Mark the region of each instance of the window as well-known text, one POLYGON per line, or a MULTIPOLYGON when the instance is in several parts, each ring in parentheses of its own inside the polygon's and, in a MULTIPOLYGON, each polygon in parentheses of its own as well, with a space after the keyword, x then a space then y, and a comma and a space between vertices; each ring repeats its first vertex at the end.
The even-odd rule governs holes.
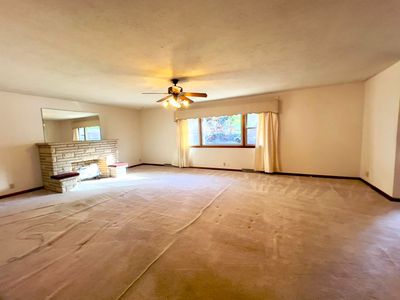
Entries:
POLYGON ((257 114, 249 114, 245 115, 237 114, 238 115, 211 117, 207 117, 198 119, 188 119, 189 133, 189 142, 192 147, 254 147, 256 139, 256 131, 258 120, 257 114))
POLYGON ((246 133, 246 145, 255 145, 256 143, 257 126, 258 122, 258 115, 254 113, 250 114, 247 114, 246 117, 246 129, 245 127, 246 133))
POLYGON ((84 141, 85 139, 85 129, 83 128, 78 128, 74 130, 77 130, 78 133, 77 137, 78 135, 78 141, 84 141))
POLYGON ((194 146, 200 146, 200 140, 199 119, 190 119, 188 120, 189 132, 189 145, 194 146))
POLYGON ((91 126, 89 127, 85 127, 75 128, 74 131, 74 141, 90 141, 101 140, 101 137, 100 126, 91 126))

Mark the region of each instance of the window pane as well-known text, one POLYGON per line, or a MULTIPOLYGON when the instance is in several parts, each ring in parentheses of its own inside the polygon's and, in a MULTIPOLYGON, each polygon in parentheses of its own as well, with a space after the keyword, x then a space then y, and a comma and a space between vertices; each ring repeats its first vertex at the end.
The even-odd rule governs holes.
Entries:
POLYGON ((252 114, 247 114, 246 123, 246 144, 249 145, 255 145, 256 143, 256 139, 258 120, 258 114, 254 113, 250 113, 252 114))
POLYGON ((200 144, 199 122, 199 120, 197 119, 190 119, 188 120, 189 132, 189 145, 192 146, 199 146, 200 144))
POLYGON ((78 128, 78 141, 85 141, 85 129, 83 128, 78 128))
POLYGON ((85 128, 86 134, 86 140, 100 140, 101 138, 100 130, 100 126, 93 126, 91 127, 87 127, 85 128))
POLYGON ((247 145, 255 145, 256 143, 256 134, 257 128, 250 128, 248 129, 247 130, 247 145))
POLYGON ((246 126, 247 128, 252 127, 257 127, 258 121, 258 114, 254 113, 250 113, 252 114, 247 114, 247 126, 246 126))
POLYGON ((242 128, 241 124, 242 120, 240 113, 239 115, 214 117, 202 118, 202 133, 203 145, 242 145, 242 128))

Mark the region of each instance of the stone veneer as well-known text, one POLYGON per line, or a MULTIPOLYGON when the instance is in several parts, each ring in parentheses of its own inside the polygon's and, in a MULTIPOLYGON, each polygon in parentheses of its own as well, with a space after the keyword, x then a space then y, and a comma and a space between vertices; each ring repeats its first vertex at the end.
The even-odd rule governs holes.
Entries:
POLYGON ((101 173, 101 176, 108 177, 108 165, 118 161, 117 140, 103 140, 99 141, 72 142, 60 143, 41 143, 37 144, 39 151, 40 160, 43 184, 46 189, 57 192, 65 192, 74 187, 73 180, 56 180, 51 178, 51 176, 75 171, 74 167, 86 162, 97 162, 101 173))

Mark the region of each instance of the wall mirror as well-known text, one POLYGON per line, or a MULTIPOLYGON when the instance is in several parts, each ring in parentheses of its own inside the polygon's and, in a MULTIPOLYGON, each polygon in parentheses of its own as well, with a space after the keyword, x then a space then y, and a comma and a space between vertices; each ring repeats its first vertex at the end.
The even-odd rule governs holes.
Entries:
POLYGON ((49 143, 52 142, 61 142, 84 141, 90 141, 101 140, 101 132, 99 114, 97 113, 72 111, 53 109, 42 108, 42 117, 44 137, 45 142, 49 143))

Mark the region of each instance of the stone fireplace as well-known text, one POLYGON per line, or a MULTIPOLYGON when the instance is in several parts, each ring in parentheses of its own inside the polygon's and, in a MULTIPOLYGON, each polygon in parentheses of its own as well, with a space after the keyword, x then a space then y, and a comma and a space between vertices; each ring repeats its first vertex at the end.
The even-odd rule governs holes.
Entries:
POLYGON ((112 164, 118 161, 117 140, 102 140, 100 141, 70 142, 64 143, 41 143, 37 144, 39 151, 40 160, 43 184, 46 189, 57 192, 65 192, 72 188, 73 183, 72 180, 59 180, 51 178, 53 176, 77 171, 79 167, 87 165, 91 163, 96 163, 99 168, 101 177, 109 177, 108 165, 112 164))

